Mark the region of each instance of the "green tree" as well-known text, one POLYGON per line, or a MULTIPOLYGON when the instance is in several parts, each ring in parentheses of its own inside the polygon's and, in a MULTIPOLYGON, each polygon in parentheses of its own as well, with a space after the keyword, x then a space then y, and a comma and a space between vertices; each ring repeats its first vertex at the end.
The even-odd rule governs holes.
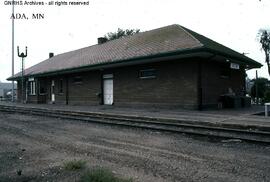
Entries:
POLYGON ((119 29, 115 32, 110 32, 103 36, 108 40, 112 40, 117 39, 121 37, 126 36, 133 35, 140 32, 140 29, 127 29, 125 30, 118 28, 119 29))
POLYGON ((259 33, 259 37, 260 41, 259 39, 261 45, 261 49, 264 51, 265 55, 265 60, 267 65, 269 77, 270 75, 270 59, 269 61, 270 53, 270 31, 264 30, 260 30, 259 33))
POLYGON ((255 84, 251 87, 251 97, 254 98, 256 97, 256 89, 258 92, 258 98, 264 98, 265 94, 265 92, 266 92, 268 88, 267 89, 267 85, 269 82, 267 78, 262 78, 262 77, 260 78, 256 79, 258 80, 254 79, 251 81, 255 84), (257 85, 257 90, 256 88, 257 85))

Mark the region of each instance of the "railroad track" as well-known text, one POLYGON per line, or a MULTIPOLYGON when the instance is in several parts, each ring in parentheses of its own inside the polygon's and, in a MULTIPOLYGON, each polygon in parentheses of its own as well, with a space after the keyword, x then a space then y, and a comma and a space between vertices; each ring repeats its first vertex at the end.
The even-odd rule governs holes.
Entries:
POLYGON ((244 128, 239 125, 235 125, 225 124, 221 126, 210 123, 197 121, 187 120, 170 119, 150 117, 134 116, 111 114, 92 112, 69 111, 63 110, 54 110, 43 108, 33 108, 14 106, 0 106, 0 112, 17 113, 34 115, 52 117, 56 118, 77 120, 103 124, 137 128, 154 130, 158 131, 180 133, 186 133, 196 135, 221 138, 239 139, 252 142, 257 142, 270 144, 270 128, 264 128, 262 129, 255 126, 247 126, 244 128))

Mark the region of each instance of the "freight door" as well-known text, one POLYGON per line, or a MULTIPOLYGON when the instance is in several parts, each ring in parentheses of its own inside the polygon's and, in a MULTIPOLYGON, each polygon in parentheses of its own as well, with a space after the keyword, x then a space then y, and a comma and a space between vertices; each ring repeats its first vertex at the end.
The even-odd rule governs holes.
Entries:
POLYGON ((103 97, 104 105, 112 105, 113 103, 113 75, 111 74, 106 74, 108 75, 103 75, 103 97))
POLYGON ((52 80, 51 85, 51 102, 54 103, 55 101, 55 85, 54 80, 52 80))

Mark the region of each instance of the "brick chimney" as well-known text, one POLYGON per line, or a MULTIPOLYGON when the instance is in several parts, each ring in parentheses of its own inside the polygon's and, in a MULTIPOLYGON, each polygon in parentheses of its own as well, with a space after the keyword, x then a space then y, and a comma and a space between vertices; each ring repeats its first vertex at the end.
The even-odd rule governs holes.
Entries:
POLYGON ((108 41, 107 38, 103 37, 99 37, 98 40, 98 44, 102 44, 108 41))
POLYGON ((49 58, 50 58, 54 57, 54 53, 50 52, 52 53, 49 53, 49 58))

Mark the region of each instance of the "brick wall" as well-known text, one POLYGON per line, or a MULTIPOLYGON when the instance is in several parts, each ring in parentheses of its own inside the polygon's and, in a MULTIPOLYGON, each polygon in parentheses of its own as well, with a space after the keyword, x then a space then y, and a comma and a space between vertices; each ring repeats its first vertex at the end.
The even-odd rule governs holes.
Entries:
POLYGON ((51 98, 51 80, 54 80, 55 84, 55 104, 66 104, 66 100, 68 97, 68 104, 75 105, 99 105, 102 101, 102 95, 99 98, 98 93, 102 94, 102 79, 102 75, 110 73, 114 74, 114 104, 118 106, 139 106, 174 107, 197 108, 197 70, 196 61, 190 60, 182 61, 167 62, 163 62, 152 64, 148 64, 136 66, 123 67, 114 69, 110 69, 72 74, 63 76, 56 76, 51 78, 47 78, 47 87, 46 102, 50 104, 51 98), (143 79, 139 78, 139 70, 154 69, 156 70, 156 78, 150 79, 143 79), (60 85, 59 87, 60 80, 63 80, 63 93, 60 93, 60 85), (78 83, 75 82, 76 77, 80 77, 82 81, 78 83), (67 85, 69 89, 67 91, 67 85))
POLYGON ((229 88, 231 88, 234 93, 239 94, 242 92, 244 87, 245 89, 245 71, 242 67, 238 70, 236 70, 230 69, 230 63, 215 62, 215 65, 214 63, 209 61, 205 61, 202 65, 202 103, 204 107, 217 107, 218 102, 220 95, 226 94, 229 92, 229 88), (228 77, 223 75, 224 69, 228 69, 229 73, 228 77))
POLYGON ((86 72, 80 73, 67 75, 54 77, 52 78, 48 78, 47 83, 48 81, 47 88, 48 90, 47 103, 51 103, 51 81, 54 80, 55 84, 55 103, 58 104, 65 104, 68 100, 68 104, 75 105, 88 105, 86 104, 95 105, 100 104, 100 100, 102 100, 96 94, 101 92, 101 75, 100 71, 88 71, 90 72, 86 72), (62 80, 63 86, 62 90, 64 91, 60 92, 60 80, 62 80), (80 77, 81 81, 77 82, 76 83, 76 79, 79 80, 80 77))
POLYGON ((112 73, 114 73, 114 101, 115 105, 145 105, 143 106, 172 107, 197 108, 197 62, 192 60, 187 60, 183 61, 177 60, 179 61, 165 62, 136 66, 121 68, 113 70, 112 73), (139 78, 139 70, 154 69, 156 70, 156 78, 148 79, 143 79, 139 78))
MULTIPOLYGON (((245 86, 245 69, 235 70, 230 69, 229 77, 223 77, 221 73, 224 67, 228 66, 228 63, 217 62, 197 59, 187 59, 183 60, 179 60, 132 66, 86 72, 45 78, 37 78, 46 85, 46 93, 41 95, 29 97, 29 101, 43 103, 51 103, 51 81, 54 80, 55 84, 55 104, 65 104, 76 105, 97 105, 102 104, 102 74, 113 74, 113 80, 114 104, 117 106, 136 106, 165 107, 188 108, 197 109, 201 99, 203 107, 217 107, 218 102, 220 95, 228 93, 229 87, 236 93, 240 93, 245 86), (148 69, 155 69, 157 77, 149 79, 140 79, 139 74, 140 70, 145 70, 148 69), (61 94, 60 90, 60 80, 62 80, 62 84, 63 90, 61 94)), ((18 82, 18 97, 20 100, 20 82, 18 82)))

